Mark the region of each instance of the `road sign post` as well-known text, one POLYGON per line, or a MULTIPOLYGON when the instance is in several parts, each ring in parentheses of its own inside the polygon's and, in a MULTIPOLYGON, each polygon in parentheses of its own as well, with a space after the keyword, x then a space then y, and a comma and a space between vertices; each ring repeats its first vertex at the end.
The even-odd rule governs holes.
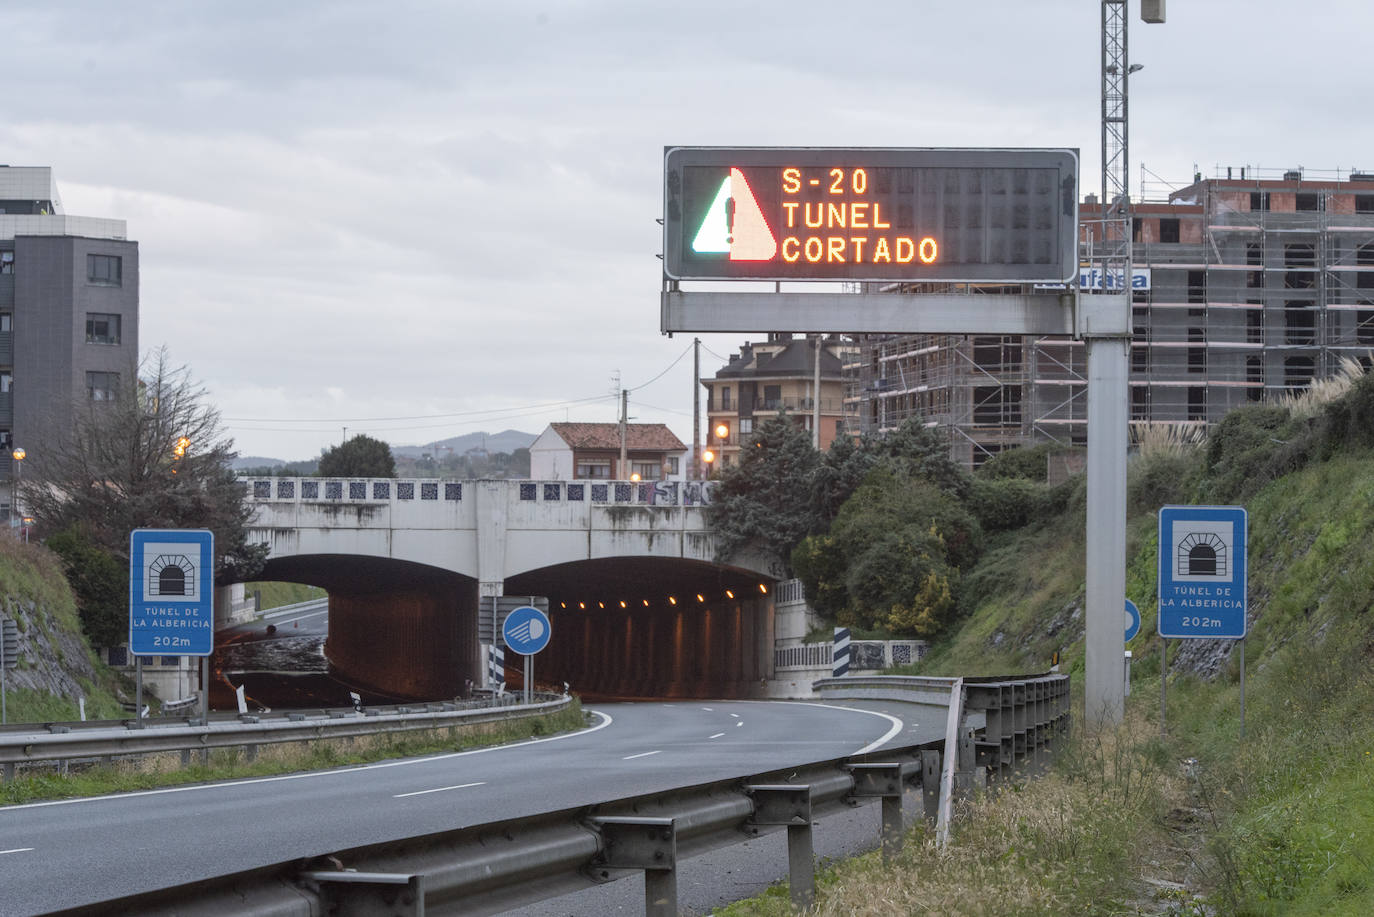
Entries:
POLYGON ((524 674, 524 700, 527 705, 532 700, 533 657, 547 647, 551 637, 551 627, 549 619, 544 612, 531 606, 523 606, 515 609, 507 616, 502 627, 502 635, 507 647, 525 657, 524 674))
POLYGON ((130 604, 129 647, 135 658, 136 680, 135 716, 138 726, 142 726, 142 657, 155 655, 208 656, 213 652, 214 613, 213 608, 214 536, 209 530, 175 529, 138 529, 130 533, 130 604))

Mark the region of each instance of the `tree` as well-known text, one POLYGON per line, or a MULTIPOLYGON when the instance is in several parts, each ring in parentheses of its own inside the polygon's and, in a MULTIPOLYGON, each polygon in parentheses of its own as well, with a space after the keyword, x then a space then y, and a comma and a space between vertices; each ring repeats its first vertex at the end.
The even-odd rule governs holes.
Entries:
MULTIPOLYGON (((215 581, 219 584, 253 579, 263 565, 269 546, 247 544, 247 526, 253 511, 231 466, 233 442, 222 433, 218 412, 207 403, 207 394, 185 366, 173 367, 164 347, 150 355, 139 370, 122 373, 113 400, 91 402, 72 428, 40 430, 26 466, 21 495, 43 537, 67 533, 65 560, 89 564, 88 548, 103 551, 124 575, 128 568, 130 532, 138 528, 205 528, 215 533, 215 581)), ((86 596, 108 595, 107 588, 92 586, 86 596)))
POLYGON ((741 450, 739 463, 724 470, 712 493, 712 502, 707 508, 707 518, 717 538, 717 561, 724 561, 747 546, 756 546, 765 552, 783 574, 789 574, 792 549, 818 527, 810 496, 813 478, 819 465, 819 454, 811 444, 810 435, 783 414, 763 422, 741 450))
POLYGON ((100 646, 117 646, 123 643, 128 632, 129 616, 128 565, 120 563, 105 549, 93 541, 82 527, 73 527, 48 537, 44 543, 61 558, 67 580, 74 593, 83 629, 93 644, 100 646))
POLYGON ((339 445, 328 449, 320 458, 317 474, 323 477, 359 477, 396 478, 395 462, 388 444, 365 434, 358 434, 339 445))
POLYGON ((950 619, 961 572, 970 568, 982 550, 982 533, 977 521, 954 495, 920 475, 901 474, 885 464, 876 467, 843 505, 827 532, 805 538, 792 553, 792 564, 815 610, 843 624, 931 636, 950 619))

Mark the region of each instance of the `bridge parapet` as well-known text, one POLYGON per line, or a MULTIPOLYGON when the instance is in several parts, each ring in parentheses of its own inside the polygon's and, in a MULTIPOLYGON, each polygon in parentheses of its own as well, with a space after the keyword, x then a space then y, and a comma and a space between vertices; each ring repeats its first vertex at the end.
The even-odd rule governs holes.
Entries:
MULTIPOLYGON (((480 482, 439 479, 253 477, 241 477, 249 502, 316 502, 354 504, 460 503, 472 497, 473 486, 480 482)), ((560 502, 599 505, 683 506, 703 506, 710 503, 714 482, 665 481, 649 482, 586 480, 573 481, 510 480, 480 484, 506 483, 513 492, 511 496, 520 502, 560 502)))

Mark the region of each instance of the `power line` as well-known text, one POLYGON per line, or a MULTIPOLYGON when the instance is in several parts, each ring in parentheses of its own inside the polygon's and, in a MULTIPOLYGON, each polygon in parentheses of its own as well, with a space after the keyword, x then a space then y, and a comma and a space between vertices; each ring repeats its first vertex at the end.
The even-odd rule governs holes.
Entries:
POLYGON ((226 417, 221 419, 228 423, 375 423, 414 420, 425 420, 462 417, 475 417, 488 414, 503 414, 513 411, 534 411, 540 409, 553 409, 602 400, 609 396, 603 394, 564 401, 518 406, 511 408, 496 408, 438 414, 383 417, 350 417, 276 418, 258 418, 226 417))
POLYGON ((632 392, 646 387, 661 378, 674 368, 686 355, 691 350, 693 345, 689 343, 687 347, 683 351, 671 364, 656 376, 648 381, 638 386, 627 389, 632 392))

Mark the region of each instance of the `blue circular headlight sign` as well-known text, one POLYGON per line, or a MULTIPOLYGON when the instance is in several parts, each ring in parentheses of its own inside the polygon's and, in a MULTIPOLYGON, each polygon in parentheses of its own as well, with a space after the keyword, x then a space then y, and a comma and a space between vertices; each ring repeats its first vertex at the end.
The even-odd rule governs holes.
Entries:
POLYGON ((505 619, 502 630, 503 638, 508 648, 518 654, 529 656, 540 652, 547 647, 551 637, 551 627, 549 619, 545 613, 531 606, 522 606, 513 610, 505 619))

